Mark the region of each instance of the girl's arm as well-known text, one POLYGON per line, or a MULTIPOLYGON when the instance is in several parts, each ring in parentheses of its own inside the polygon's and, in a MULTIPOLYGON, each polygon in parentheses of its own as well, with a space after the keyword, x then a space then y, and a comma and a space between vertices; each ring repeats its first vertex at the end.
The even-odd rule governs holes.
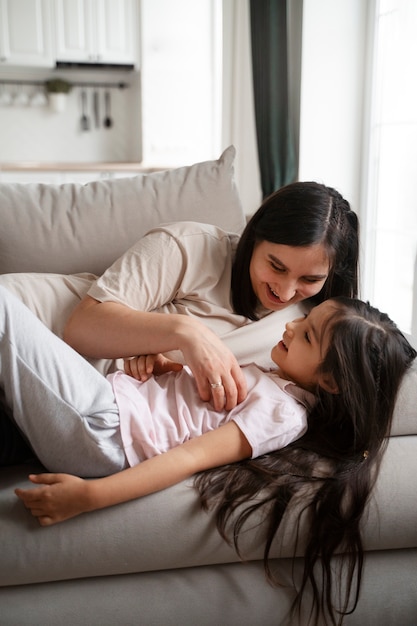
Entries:
POLYGON ((100 302, 86 295, 71 315, 64 330, 64 340, 84 356, 96 358, 124 358, 136 355, 162 353, 177 349, 183 353, 185 361, 192 371, 195 378, 199 394, 203 401, 212 400, 216 410, 224 409, 231 410, 246 397, 247 390, 246 381, 235 357, 216 334, 195 317, 178 314, 167 314, 139 311, 122 304, 114 302, 100 302), (214 392, 209 383, 222 382, 225 393, 214 392))
POLYGON ((16 489, 15 493, 38 520, 42 526, 48 526, 65 520, 82 513, 99 509, 145 496, 171 486, 191 476, 197 472, 245 459, 251 456, 252 450, 246 438, 234 422, 229 422, 223 426, 182 444, 165 453, 151 458, 137 465, 110 476, 92 480, 86 480, 65 474, 49 474, 31 475, 29 480, 41 486, 33 489, 16 489))

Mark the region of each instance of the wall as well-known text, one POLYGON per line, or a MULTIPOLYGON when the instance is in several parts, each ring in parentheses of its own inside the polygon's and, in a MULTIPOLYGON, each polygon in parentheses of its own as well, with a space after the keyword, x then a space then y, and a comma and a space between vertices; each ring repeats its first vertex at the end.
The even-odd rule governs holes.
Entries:
POLYGON ((52 112, 49 106, 36 106, 0 105, 0 161, 56 161, 60 162, 117 161, 141 161, 140 108, 140 89, 139 72, 91 71, 74 72, 69 70, 10 70, 0 73, 0 95, 5 92, 14 94, 20 91, 26 92, 30 97, 36 91, 35 87, 19 87, 1 84, 2 79, 15 79, 41 81, 53 76, 63 77, 70 82, 105 83, 126 83, 130 86, 125 89, 110 89, 112 128, 104 128, 103 121, 105 116, 104 103, 104 89, 99 89, 99 96, 101 127, 95 128, 92 105, 93 89, 87 89, 87 112, 90 119, 90 130, 86 132, 81 129, 81 88, 74 88, 69 94, 66 110, 61 113, 52 112))
POLYGON ((353 209, 360 214, 361 177, 362 165, 362 133, 364 102, 364 84, 366 69, 366 28, 368 1, 358 0, 304 0, 302 47, 301 117, 300 124, 300 161, 299 180, 316 180, 337 188, 351 203, 353 209))

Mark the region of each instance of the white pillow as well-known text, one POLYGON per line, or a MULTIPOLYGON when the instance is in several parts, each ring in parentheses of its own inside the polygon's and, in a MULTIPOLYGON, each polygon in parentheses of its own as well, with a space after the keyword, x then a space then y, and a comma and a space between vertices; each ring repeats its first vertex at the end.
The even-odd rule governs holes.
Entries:
POLYGON ((171 170, 121 179, 103 180, 86 184, 0 184, 0 274, 15 272, 48 272, 60 274, 87 272, 99 275, 148 230, 163 222, 190 220, 218 225, 228 231, 240 233, 244 229, 245 219, 235 184, 233 166, 236 149, 230 145, 218 159, 171 170))

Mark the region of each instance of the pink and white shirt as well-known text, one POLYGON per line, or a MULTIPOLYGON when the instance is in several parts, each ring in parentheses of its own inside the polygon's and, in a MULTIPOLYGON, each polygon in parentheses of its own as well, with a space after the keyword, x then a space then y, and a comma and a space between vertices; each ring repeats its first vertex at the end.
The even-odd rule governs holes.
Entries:
POLYGON ((277 372, 266 372, 252 364, 242 368, 247 381, 248 391, 246 399, 230 411, 215 411, 211 405, 200 400, 194 379, 187 366, 179 373, 172 372, 151 378, 143 383, 119 371, 109 375, 119 409, 121 434, 125 451, 129 464, 133 466, 148 458, 164 452, 191 439, 233 420, 242 431, 251 447, 253 458, 286 446, 306 432, 309 408, 315 403, 314 395, 279 377, 277 372))

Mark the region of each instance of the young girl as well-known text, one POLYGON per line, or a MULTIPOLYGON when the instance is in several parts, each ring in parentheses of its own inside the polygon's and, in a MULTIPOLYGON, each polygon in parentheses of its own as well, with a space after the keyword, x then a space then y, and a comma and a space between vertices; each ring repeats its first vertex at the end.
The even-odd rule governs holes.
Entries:
MULTIPOLYGON (((360 301, 341 298, 330 299, 312 309, 308 316, 288 324, 282 340, 271 351, 278 370, 266 373, 253 366, 244 367, 249 389, 247 400, 232 411, 215 412, 200 400, 193 381, 185 369, 156 377, 143 384, 120 372, 111 377, 112 385, 47 329, 11 295, 0 290, 3 320, 0 347, 0 381, 15 419, 47 468, 92 476, 129 468, 111 476, 88 481, 65 474, 30 475, 31 481, 39 486, 33 489, 16 489, 16 493, 44 527, 85 512, 133 499, 163 489, 200 471, 217 468, 196 478, 205 506, 213 502, 217 508, 218 527, 223 536, 235 510, 240 507, 233 534, 237 549, 239 532, 246 518, 263 506, 270 513, 264 559, 268 574, 268 553, 289 501, 296 506, 298 494, 303 503, 300 521, 308 512, 310 531, 305 552, 305 573, 298 600, 308 583, 312 584, 317 609, 333 614, 330 557, 339 551, 349 554, 349 581, 358 565, 355 603, 358 599, 362 552, 359 522, 377 474, 384 441, 389 432, 398 387, 416 353, 388 317, 360 301), (314 569, 321 558, 324 584, 318 586, 314 569), (171 417, 178 402, 175 429, 171 417), (168 431, 159 429, 160 419, 168 431), (249 508, 240 510, 246 501, 249 508)), ((351 587, 342 610, 346 611, 351 587)), ((220 386, 215 385, 216 393, 222 393, 220 386)))

